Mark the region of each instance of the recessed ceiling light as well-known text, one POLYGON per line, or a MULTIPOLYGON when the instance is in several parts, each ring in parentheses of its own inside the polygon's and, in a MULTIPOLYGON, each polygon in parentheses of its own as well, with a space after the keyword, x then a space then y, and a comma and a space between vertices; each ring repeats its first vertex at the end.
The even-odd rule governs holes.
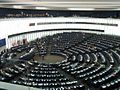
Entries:
POLYGON ((20 8, 18 9, 23 8, 22 6, 18 5, 13 5, 13 8, 20 8))
POLYGON ((44 10, 45 8, 45 10, 49 8, 45 7, 35 7, 35 9, 40 9, 44 10))
POLYGON ((68 10, 96 10, 93 8, 68 8, 68 10))
POLYGON ((117 9, 113 9, 116 10, 120 10, 120 8, 115 8, 117 9))

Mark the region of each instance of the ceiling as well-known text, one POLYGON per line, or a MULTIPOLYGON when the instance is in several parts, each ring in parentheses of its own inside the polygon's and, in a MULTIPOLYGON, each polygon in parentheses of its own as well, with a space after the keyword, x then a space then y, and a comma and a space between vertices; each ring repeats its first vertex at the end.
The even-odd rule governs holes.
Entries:
POLYGON ((0 0, 0 7, 9 8, 25 9, 36 9, 51 10, 120 10, 120 0, 0 0))

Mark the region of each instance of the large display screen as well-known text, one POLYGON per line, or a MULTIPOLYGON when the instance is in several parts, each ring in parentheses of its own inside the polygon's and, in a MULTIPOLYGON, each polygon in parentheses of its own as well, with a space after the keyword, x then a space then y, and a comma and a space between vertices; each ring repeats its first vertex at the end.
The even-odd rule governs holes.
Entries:
POLYGON ((4 38, 5 39, 0 39, 0 47, 7 45, 6 44, 6 39, 4 38))

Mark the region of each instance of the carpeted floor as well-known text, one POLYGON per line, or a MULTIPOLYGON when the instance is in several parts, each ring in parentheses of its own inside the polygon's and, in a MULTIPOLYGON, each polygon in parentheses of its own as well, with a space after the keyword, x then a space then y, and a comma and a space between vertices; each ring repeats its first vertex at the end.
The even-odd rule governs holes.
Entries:
POLYGON ((42 56, 37 55, 34 57, 34 61, 35 60, 46 63, 55 63, 63 61, 65 58, 61 56, 55 55, 46 54, 48 55, 44 56, 44 60, 42 60, 42 56))

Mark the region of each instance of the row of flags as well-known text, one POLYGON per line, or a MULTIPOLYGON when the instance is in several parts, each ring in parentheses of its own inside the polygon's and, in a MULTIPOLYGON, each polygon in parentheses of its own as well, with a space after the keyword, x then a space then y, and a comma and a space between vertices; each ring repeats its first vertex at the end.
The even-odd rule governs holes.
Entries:
POLYGON ((13 47, 16 46, 28 44, 28 42, 26 38, 25 39, 14 41, 13 40, 12 45, 13 47))

